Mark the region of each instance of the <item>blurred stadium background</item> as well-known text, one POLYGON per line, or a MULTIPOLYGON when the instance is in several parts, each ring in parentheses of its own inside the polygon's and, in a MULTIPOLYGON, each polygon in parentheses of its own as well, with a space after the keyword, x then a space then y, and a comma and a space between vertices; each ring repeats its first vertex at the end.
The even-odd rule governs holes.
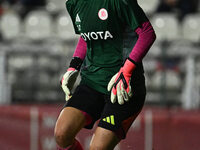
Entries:
MULTIPOLYGON (((65 71, 72 56, 78 38, 74 33, 70 18, 65 8, 65 0, 0 0, 0 150, 55 150, 56 145, 53 136, 53 129, 58 114, 64 103, 64 94, 61 89, 59 83, 60 77, 65 71)), ((199 0, 137 0, 149 17, 157 35, 157 40, 145 58, 144 62, 146 81, 148 93, 145 108, 131 128, 128 135, 128 139, 117 146, 116 150, 150 150, 154 147, 155 150, 200 150, 200 128, 200 37, 200 4, 199 0)), ((87 149, 92 133, 85 130, 83 130, 78 136, 85 148, 87 149)))

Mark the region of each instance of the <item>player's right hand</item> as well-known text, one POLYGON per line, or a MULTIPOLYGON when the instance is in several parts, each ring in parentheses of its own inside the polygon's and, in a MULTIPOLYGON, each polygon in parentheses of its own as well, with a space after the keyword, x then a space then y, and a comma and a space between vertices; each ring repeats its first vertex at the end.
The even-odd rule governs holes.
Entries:
POLYGON ((122 66, 121 68, 118 73, 117 73, 113 76, 108 84, 108 88, 107 86, 108 91, 111 91, 111 102, 114 103, 117 101, 121 105, 125 103, 125 101, 129 101, 130 98, 133 94, 131 89, 131 85, 130 83, 133 70, 137 67, 136 66, 132 61, 134 61, 129 58, 125 61, 123 68, 122 66))
POLYGON ((71 97, 72 94, 71 91, 73 87, 79 73, 79 71, 74 68, 69 68, 65 74, 63 76, 61 82, 61 86, 62 88, 65 93, 65 100, 68 101, 71 97))

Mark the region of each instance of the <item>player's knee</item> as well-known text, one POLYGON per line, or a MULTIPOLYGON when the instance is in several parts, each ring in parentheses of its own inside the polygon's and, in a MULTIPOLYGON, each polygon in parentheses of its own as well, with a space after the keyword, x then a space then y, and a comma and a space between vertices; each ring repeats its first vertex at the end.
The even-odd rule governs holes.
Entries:
POLYGON ((62 131, 63 130, 57 129, 55 129, 55 134, 54 132, 55 139, 57 144, 62 147, 66 147, 70 146, 73 142, 74 140, 73 136, 69 136, 71 135, 67 133, 62 131))
POLYGON ((107 150, 107 148, 101 144, 95 144, 91 143, 90 146, 90 150, 107 150))
POLYGON ((90 150, 102 150, 100 146, 94 145, 90 145, 90 150))

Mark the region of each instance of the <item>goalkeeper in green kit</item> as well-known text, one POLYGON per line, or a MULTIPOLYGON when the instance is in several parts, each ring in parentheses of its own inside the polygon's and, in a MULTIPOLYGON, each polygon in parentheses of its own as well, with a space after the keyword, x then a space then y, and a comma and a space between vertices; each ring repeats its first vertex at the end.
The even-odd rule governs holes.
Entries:
POLYGON ((136 0, 67 0, 66 6, 71 18, 76 34, 81 35, 68 68, 61 81, 63 90, 65 92, 67 101, 58 118, 55 128, 55 136, 57 144, 57 150, 82 150, 83 148, 76 138, 77 133, 83 128, 91 129, 98 119, 98 125, 93 136, 90 146, 90 150, 111 150, 123 139, 125 139, 128 130, 140 112, 144 104, 146 92, 143 65, 142 60, 155 40, 155 33, 148 19, 138 4, 136 0), (80 71, 81 80, 73 94, 71 91, 80 71))

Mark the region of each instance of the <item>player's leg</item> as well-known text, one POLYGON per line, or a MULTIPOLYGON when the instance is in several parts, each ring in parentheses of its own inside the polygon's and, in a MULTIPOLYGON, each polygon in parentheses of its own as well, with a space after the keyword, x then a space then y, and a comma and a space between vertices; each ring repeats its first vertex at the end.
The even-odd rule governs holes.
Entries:
MULTIPOLYGON (((136 113, 125 120, 122 121, 120 126, 117 130, 115 129, 115 131, 112 131, 114 128, 113 128, 109 125, 104 124, 100 123, 99 126, 103 126, 103 128, 98 126, 95 132, 91 141, 90 150, 113 150, 116 145, 123 139, 125 139, 127 133, 130 127, 138 115, 140 113, 138 112, 136 113), (106 129, 107 128, 109 129, 106 129)), ((108 122, 111 122, 111 118, 110 121, 108 122)))
MULTIPOLYGON (((76 143, 75 138, 76 134, 84 127, 88 129, 92 128, 95 121, 100 118, 102 109, 103 109, 104 105, 104 103, 102 94, 84 85, 79 85, 76 89, 73 95, 64 106, 65 107, 60 114, 57 121, 55 129, 55 136, 57 143, 60 147, 65 147, 69 146, 74 143, 76 143)), ((72 150, 76 150, 78 149, 74 149, 72 150)))
POLYGON ((75 137, 78 132, 85 126, 86 120, 85 115, 79 110, 75 108, 71 107, 65 107, 61 112, 56 123, 55 130, 55 138, 58 146, 60 150, 65 149, 63 148, 69 149, 71 145, 71 150, 72 148, 72 147, 80 145, 76 139, 75 141, 75 137))
POLYGON ((95 132, 91 141, 90 148, 90 150, 113 150, 115 146, 119 143, 120 140, 113 131, 108 130, 104 128, 98 127, 97 128, 95 132))
POLYGON ((127 133, 130 127, 140 112, 144 104, 146 92, 146 89, 144 83, 144 78, 140 77, 141 79, 139 83, 133 82, 136 84, 132 86, 133 88, 134 94, 130 100, 124 104, 120 105, 117 103, 112 104, 110 101, 110 96, 105 96, 106 104, 102 113, 102 115, 95 133, 91 142, 90 150, 111 150, 121 141, 119 140, 125 139, 127 133))

